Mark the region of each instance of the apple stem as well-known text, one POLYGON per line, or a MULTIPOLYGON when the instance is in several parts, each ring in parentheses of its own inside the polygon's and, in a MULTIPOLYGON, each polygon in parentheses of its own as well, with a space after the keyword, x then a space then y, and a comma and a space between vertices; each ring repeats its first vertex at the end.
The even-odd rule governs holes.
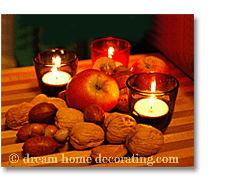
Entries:
POLYGON ((96 84, 96 89, 98 90, 102 89, 100 88, 102 87, 96 84))

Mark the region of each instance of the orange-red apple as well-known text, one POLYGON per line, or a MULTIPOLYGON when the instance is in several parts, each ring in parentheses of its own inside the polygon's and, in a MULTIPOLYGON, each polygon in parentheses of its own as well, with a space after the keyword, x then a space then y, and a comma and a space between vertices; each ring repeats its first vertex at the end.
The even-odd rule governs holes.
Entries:
POLYGON ((166 63, 162 60, 156 57, 152 56, 148 56, 141 59, 137 62, 133 64, 133 65, 130 69, 130 71, 134 73, 151 72, 158 72, 168 74, 170 73, 169 68, 166 63))
POLYGON ((118 102, 119 96, 119 88, 117 82, 111 77, 98 70, 93 69, 89 69, 81 72, 75 75, 69 83, 67 87, 66 95, 66 99, 69 106, 80 110, 84 112, 85 108, 90 105, 92 104, 96 104, 100 106, 106 112, 111 110, 115 107, 118 102))

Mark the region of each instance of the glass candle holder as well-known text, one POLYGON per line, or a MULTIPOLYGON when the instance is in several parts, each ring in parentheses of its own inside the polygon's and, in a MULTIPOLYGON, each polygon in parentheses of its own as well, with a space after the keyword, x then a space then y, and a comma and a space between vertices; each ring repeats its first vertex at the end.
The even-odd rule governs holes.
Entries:
POLYGON ((108 38, 104 38, 98 39, 92 42, 90 46, 91 52, 92 66, 99 58, 103 57, 107 57, 113 59, 115 62, 116 67, 120 66, 124 66, 128 67, 129 58, 130 54, 131 44, 127 41, 122 39, 110 37, 106 37, 108 38))
POLYGON ((161 73, 138 73, 130 76, 126 82, 127 86, 129 89, 130 114, 136 119, 137 123, 147 124, 151 125, 160 130, 164 133, 166 129, 171 121, 174 109, 176 99, 179 86, 179 83, 177 79, 170 75, 165 74, 161 73))
POLYGON ((75 52, 71 51, 71 50, 55 48, 56 49, 49 49, 41 52, 34 56, 33 61, 35 68, 38 82, 41 92, 42 93, 50 97, 57 97, 60 92, 66 89, 67 84, 76 73, 77 71, 78 58, 75 52))

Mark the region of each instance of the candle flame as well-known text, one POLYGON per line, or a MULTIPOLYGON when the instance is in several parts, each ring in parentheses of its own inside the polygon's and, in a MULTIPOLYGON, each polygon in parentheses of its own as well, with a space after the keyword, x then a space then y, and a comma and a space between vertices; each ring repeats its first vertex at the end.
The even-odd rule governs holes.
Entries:
MULTIPOLYGON (((150 110, 152 110, 153 104, 154 106, 155 95, 153 94, 152 93, 149 101, 150 106, 150 110)), ((156 90, 156 82, 154 79, 151 84, 151 92, 155 92, 156 90)))
POLYGON ((113 47, 109 47, 108 50, 108 57, 111 58, 112 58, 112 57, 114 53, 114 48, 113 47))
POLYGON ((60 56, 55 56, 57 57, 52 57, 52 61, 54 64, 53 68, 50 70, 53 72, 54 78, 58 80, 59 78, 59 76, 57 68, 58 67, 62 66, 61 65, 61 60, 60 56))

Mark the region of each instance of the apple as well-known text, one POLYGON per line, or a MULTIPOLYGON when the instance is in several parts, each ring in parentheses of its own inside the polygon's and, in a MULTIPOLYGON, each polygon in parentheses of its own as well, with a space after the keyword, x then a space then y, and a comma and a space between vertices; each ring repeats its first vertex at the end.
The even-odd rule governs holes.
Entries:
POLYGON ((168 88, 169 82, 166 78, 165 74, 161 73, 155 73, 155 77, 153 73, 145 72, 146 73, 141 73, 136 75, 135 78, 131 81, 133 82, 132 86, 137 89, 139 90, 150 91, 151 91, 151 86, 153 81, 157 82, 156 83, 155 87, 155 91, 164 91, 168 88))
POLYGON ((137 62, 134 63, 130 69, 130 71, 134 73, 151 72, 158 72, 168 74, 170 73, 169 68, 166 63, 162 60, 156 57, 152 56, 148 56, 141 59, 137 62))
POLYGON ((100 106, 105 112, 107 112, 111 110, 115 107, 118 102, 119 96, 119 88, 117 83, 113 78, 108 75, 107 75, 99 70, 91 69, 87 69, 75 75, 69 83, 67 87, 66 95, 66 99, 69 106, 70 107, 78 109, 84 112, 86 107, 92 104, 96 104, 100 106))

